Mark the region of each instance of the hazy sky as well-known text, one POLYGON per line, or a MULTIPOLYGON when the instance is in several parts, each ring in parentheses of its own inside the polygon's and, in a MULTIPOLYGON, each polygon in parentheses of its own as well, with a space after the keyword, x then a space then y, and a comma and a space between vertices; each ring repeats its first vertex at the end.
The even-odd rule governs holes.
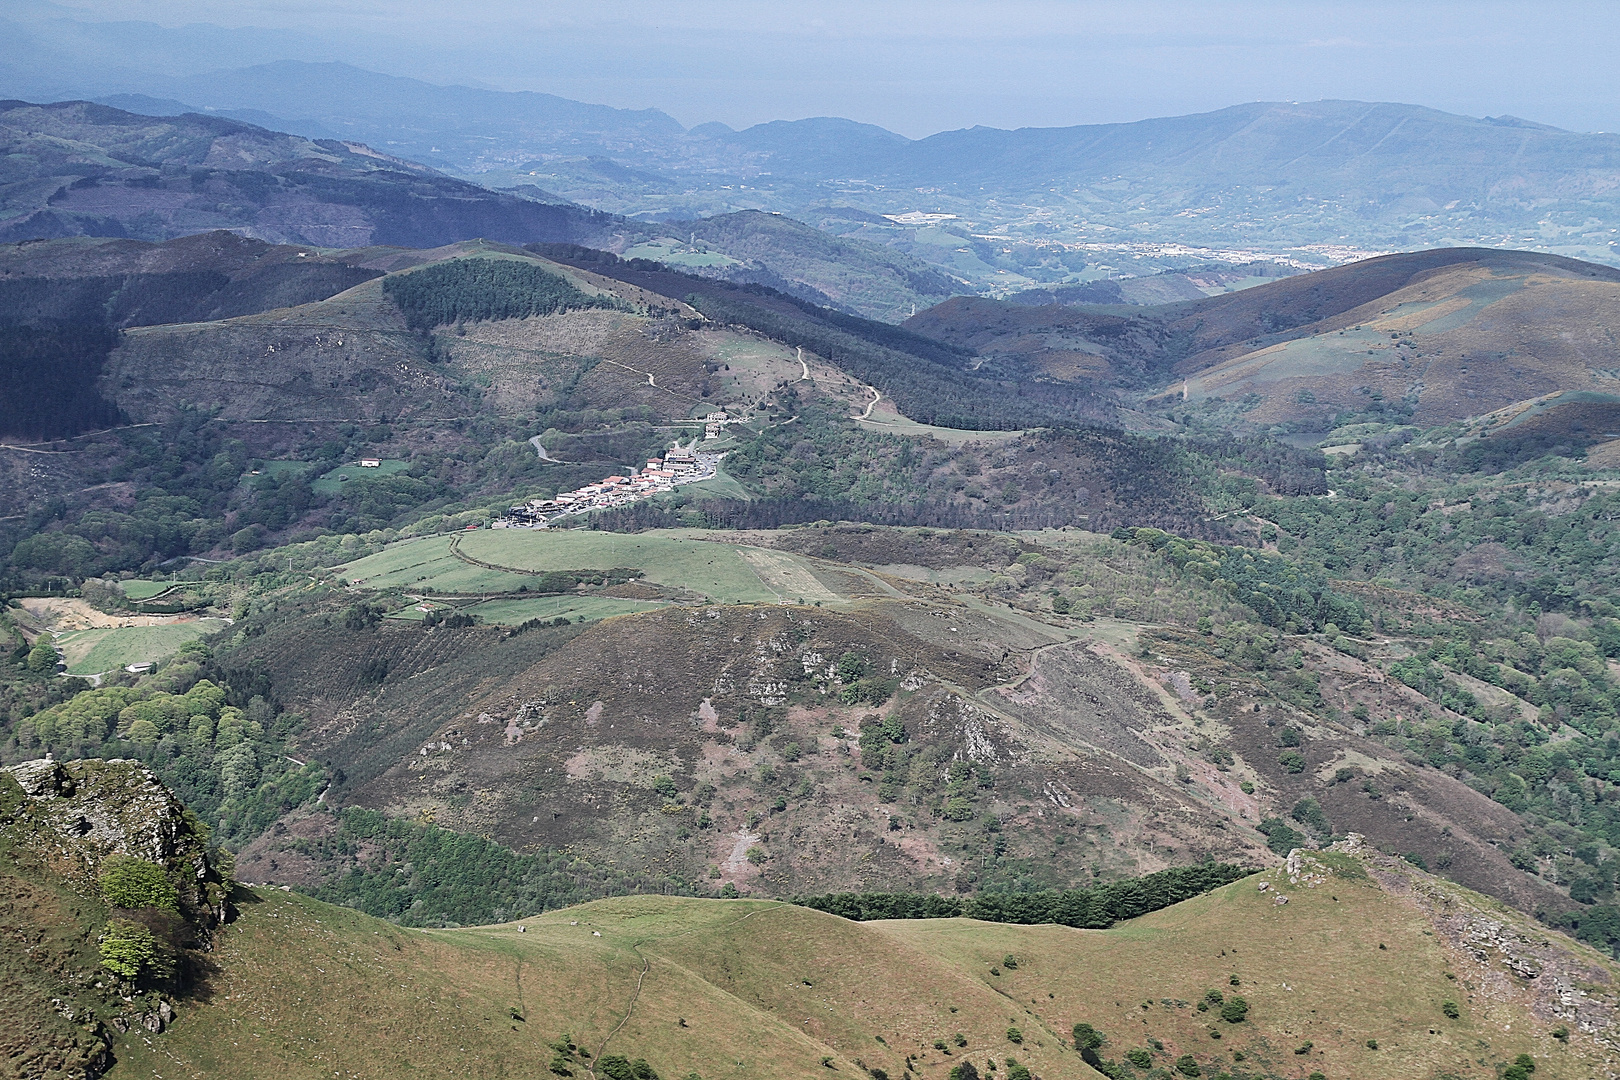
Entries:
MULTIPOLYGON (((333 60, 436 82, 535 90, 619 106, 662 108, 688 126, 715 119, 737 127, 768 120, 833 114, 882 125, 913 137, 977 124, 1010 127, 1106 122, 1208 110, 1246 101, 1344 98, 1410 102, 1471 115, 1511 114, 1578 130, 1620 130, 1620 82, 1613 49, 1620 38, 1620 2, 1451 0, 1199 0, 1111 0, 825 0, 768 3, 749 0, 151 0, 29 0, 29 12, 87 21, 142 21, 174 29, 171 56, 147 59, 144 67, 195 70, 282 58, 333 60)), ((16 19, 18 0, 0 5, 16 19)))

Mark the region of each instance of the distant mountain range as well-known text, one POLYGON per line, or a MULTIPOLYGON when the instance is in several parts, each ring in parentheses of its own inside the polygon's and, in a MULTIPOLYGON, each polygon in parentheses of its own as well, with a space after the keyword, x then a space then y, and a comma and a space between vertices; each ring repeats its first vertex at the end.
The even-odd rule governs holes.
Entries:
POLYGON ((713 122, 687 130, 663 112, 581 104, 551 95, 438 86, 334 63, 280 62, 186 78, 148 81, 141 93, 102 99, 135 111, 172 113, 183 106, 209 110, 311 137, 347 138, 497 186, 522 182, 632 216, 682 219, 751 207, 800 214, 815 206, 840 204, 888 215, 920 210, 955 214, 970 234, 998 231, 1010 241, 1163 240, 1265 249, 1324 243, 1379 250, 1464 242, 1525 246, 1614 262, 1615 179, 1620 176, 1620 135, 1567 132, 1511 117, 1471 118, 1406 104, 1347 101, 1247 103, 1209 113, 1120 124, 1009 130, 978 127, 912 140, 875 126, 834 118, 776 121, 737 131, 713 122), (634 173, 576 166, 597 158, 634 173))

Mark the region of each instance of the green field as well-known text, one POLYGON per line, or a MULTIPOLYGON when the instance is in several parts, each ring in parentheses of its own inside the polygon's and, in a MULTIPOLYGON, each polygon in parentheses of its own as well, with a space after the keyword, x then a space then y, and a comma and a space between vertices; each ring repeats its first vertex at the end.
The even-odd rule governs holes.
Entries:
POLYGON ((355 463, 345 464, 324 474, 313 483, 312 487, 315 492, 323 494, 335 494, 343 484, 395 475, 409 470, 410 464, 407 460, 381 460, 379 467, 364 468, 355 463))
MULTIPOLYGON (((725 472, 723 468, 718 469, 714 477, 688 485, 683 485, 681 490, 689 494, 731 499, 748 500, 754 497, 737 480, 725 472)), ((728 438, 711 442, 710 446, 716 449, 723 449, 735 444, 735 439, 728 438)))
POLYGON ((130 580, 119 583, 119 587, 130 600, 137 601, 149 599, 166 591, 175 586, 174 582, 160 581, 130 580))
POLYGON ((765 586, 736 546, 699 540, 701 533, 678 530, 661 530, 632 535, 585 530, 513 530, 484 530, 458 535, 460 550, 466 557, 507 569, 493 570, 467 563, 449 548, 453 537, 437 537, 393 545, 383 551, 337 568, 344 580, 372 588, 431 588, 439 592, 513 592, 530 581, 529 575, 556 570, 630 568, 642 569, 648 582, 697 593, 719 602, 774 603, 779 595, 765 586))
POLYGON ((183 644, 224 627, 223 619, 198 619, 183 622, 134 627, 89 629, 66 634, 57 639, 66 660, 68 673, 79 675, 91 675, 114 670, 138 663, 159 661, 173 655, 183 644))
POLYGON ((663 238, 639 244, 625 251, 623 255, 624 259, 644 258, 679 267, 718 267, 738 264, 738 260, 720 252, 707 250, 695 250, 690 246, 672 238, 663 238))
POLYGON ((531 574, 487 570, 456 558, 449 548, 452 536, 442 535, 396 543, 375 554, 336 568, 342 579, 350 583, 378 589, 397 588, 408 590, 427 588, 442 592, 514 592, 532 581, 531 574))

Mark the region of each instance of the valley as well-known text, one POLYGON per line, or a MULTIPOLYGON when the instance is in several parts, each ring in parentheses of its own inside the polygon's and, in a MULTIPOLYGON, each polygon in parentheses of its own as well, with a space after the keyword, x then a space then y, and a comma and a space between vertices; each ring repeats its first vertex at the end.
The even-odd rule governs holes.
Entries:
MULTIPOLYGON (((413 162, 213 116, 141 117, 104 106, 6 104, 3 117, 32 141, 28 169, 66 192, 24 212, 59 235, 0 246, 0 333, 8 391, 0 407, 0 859, 19 936, 0 947, 0 1017, 29 1039, 26 1075, 394 1075, 409 1070, 627 1077, 857 1073, 885 1077, 1461 1077, 1613 1074, 1620 828, 1620 420, 1612 335, 1618 271, 1549 253, 1462 247, 1385 254, 1319 270, 1276 258, 998 292, 909 252, 751 208, 674 228, 472 187, 413 162), (94 802, 105 791, 157 810, 155 840, 94 802), (132 210, 147 238, 92 236, 94 215, 132 210), (257 191, 252 220, 218 209, 257 191), (68 142, 105 150, 92 170, 68 142)), ((895 213, 880 220, 922 231, 946 219, 895 213)))

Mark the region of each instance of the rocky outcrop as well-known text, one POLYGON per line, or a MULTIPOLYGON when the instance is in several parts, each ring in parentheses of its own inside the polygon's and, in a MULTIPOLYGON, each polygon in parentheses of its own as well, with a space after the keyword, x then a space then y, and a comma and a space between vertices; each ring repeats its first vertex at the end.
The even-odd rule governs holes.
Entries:
POLYGON ((48 758, 0 769, 0 954, 0 1076, 97 1078, 112 1065, 116 1036, 134 1031, 156 1035, 177 1018, 176 1002, 200 985, 205 967, 197 953, 210 947, 213 933, 227 917, 228 874, 208 849, 206 829, 151 771, 133 760, 57 762, 48 758), (110 919, 136 920, 164 934, 173 964, 152 978, 122 979, 103 967, 99 948, 110 919), (100 886, 102 870, 118 856, 161 865, 176 888, 179 912, 154 909, 127 911, 109 907, 100 886))
POLYGON ((208 854, 206 830, 193 814, 140 762, 120 759, 60 762, 47 758, 14 765, 4 770, 17 783, 23 797, 16 814, 31 825, 18 833, 19 842, 38 856, 55 873, 82 888, 92 888, 107 860, 118 855, 164 865, 179 888, 183 915, 205 933, 226 920, 227 882, 208 854))
MULTIPOLYGON (((1478 1001, 1518 1004, 1547 1024, 1581 1032, 1615 1055, 1611 1076, 1620 1075, 1620 981, 1611 962, 1596 951, 1544 926, 1501 904, 1419 870, 1403 859, 1387 855, 1367 845, 1357 833, 1327 849, 1357 857, 1385 892, 1408 899, 1426 915, 1458 964, 1465 986, 1478 1001)), ((1288 863, 1290 881, 1303 882, 1321 871, 1309 852, 1292 851, 1288 863)))

